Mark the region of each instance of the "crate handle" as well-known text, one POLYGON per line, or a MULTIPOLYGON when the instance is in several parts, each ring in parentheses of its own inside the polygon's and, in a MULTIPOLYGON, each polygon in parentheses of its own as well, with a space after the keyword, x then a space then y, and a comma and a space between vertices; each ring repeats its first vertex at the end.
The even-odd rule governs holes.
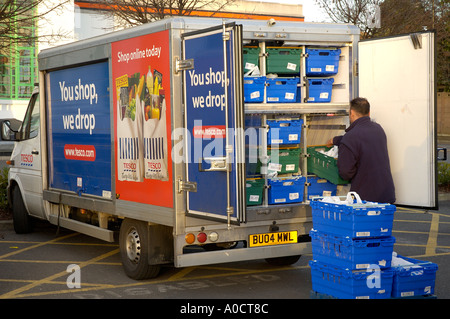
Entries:
POLYGON ((320 54, 319 55, 323 56, 327 56, 331 53, 328 51, 322 51, 318 53, 320 54))

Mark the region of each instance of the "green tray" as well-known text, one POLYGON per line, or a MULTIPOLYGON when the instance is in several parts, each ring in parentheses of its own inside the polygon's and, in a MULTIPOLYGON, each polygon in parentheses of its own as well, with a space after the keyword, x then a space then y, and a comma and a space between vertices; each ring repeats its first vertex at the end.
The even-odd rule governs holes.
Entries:
POLYGON ((267 54, 268 54, 266 62, 267 68, 267 73, 292 74, 299 74, 300 70, 300 64, 302 51, 300 48, 284 47, 268 47, 266 50, 267 54))
POLYGON ((273 164, 277 164, 281 165, 281 170, 276 172, 279 174, 297 173, 299 168, 300 154, 300 148, 287 148, 283 149, 268 149, 267 151, 269 158, 269 163, 273 164), (277 156, 278 160, 276 161, 277 156))
POLYGON ((319 152, 319 150, 323 150, 327 151, 331 148, 324 146, 315 146, 313 147, 308 147, 307 150, 309 156, 307 160, 308 173, 312 173, 322 178, 326 179, 332 183, 337 185, 342 184, 346 184, 350 183, 350 182, 341 178, 338 172, 337 159, 326 155, 319 152))
POLYGON ((265 184, 264 179, 249 179, 247 180, 246 181, 246 202, 247 206, 262 205, 264 186, 265 184))

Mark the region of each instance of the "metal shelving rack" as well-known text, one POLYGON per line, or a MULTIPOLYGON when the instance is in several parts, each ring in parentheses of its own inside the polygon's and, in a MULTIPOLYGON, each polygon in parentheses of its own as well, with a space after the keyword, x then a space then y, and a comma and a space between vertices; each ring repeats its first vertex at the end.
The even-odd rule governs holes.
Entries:
MULTIPOLYGON (((264 103, 245 103, 245 115, 261 115, 261 124, 262 128, 268 131, 267 120, 270 116, 283 115, 295 116, 303 119, 302 138, 300 145, 302 149, 301 157, 303 158, 301 169, 302 174, 306 179, 304 193, 304 198, 302 204, 307 204, 308 200, 307 160, 308 155, 307 150, 308 143, 307 138, 307 131, 311 117, 316 115, 337 116, 347 116, 349 109, 349 101, 338 103, 307 103, 304 98, 300 99, 300 102, 294 103, 267 103, 266 90, 264 90, 264 103)), ((299 46, 302 50, 299 75, 300 79, 301 96, 306 97, 306 92, 305 81, 307 80, 305 67, 306 57, 305 51, 306 45, 299 46)), ((259 44, 260 49, 259 62, 261 76, 267 76, 266 67, 266 42, 262 41, 259 44)), ((268 180, 265 173, 263 175, 265 181, 264 194, 264 200, 261 206, 248 207, 248 209, 268 208, 268 180)), ((264 137, 261 144, 261 151, 265 159, 268 159, 267 152, 267 134, 263 134, 264 137)), ((335 86, 350 85, 350 83, 340 84, 339 83, 335 86)), ((349 74, 348 81, 350 82, 352 77, 349 74)))

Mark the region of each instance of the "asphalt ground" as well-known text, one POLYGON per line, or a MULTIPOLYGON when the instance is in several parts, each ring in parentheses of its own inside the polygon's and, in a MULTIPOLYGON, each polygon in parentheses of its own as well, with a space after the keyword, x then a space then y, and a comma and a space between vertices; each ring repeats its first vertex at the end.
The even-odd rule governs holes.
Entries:
MULTIPOLYGON (((159 277, 153 279, 138 281, 128 278, 123 271, 120 260, 118 243, 108 243, 74 232, 61 229, 42 221, 38 222, 33 233, 21 235, 15 234, 10 221, 0 223, 0 299, 176 299, 180 300, 193 299, 248 300, 311 299, 311 271, 308 262, 312 259, 312 255, 304 255, 295 265, 280 267, 271 266, 262 260, 182 268, 164 267, 159 277)), ((436 263, 440 269, 436 272, 435 295, 438 299, 450 299, 450 201, 440 201, 440 207, 438 211, 398 208, 395 214, 393 235, 396 239, 394 251, 403 256, 436 263)))

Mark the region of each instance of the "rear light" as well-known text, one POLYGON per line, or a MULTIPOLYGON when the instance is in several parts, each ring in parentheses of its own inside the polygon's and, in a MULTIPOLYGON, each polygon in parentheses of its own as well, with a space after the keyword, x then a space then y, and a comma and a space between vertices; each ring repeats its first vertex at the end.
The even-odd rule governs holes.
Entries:
POLYGON ((194 234, 190 233, 189 233, 185 235, 185 240, 187 244, 193 244, 195 240, 195 238, 194 234))
POLYGON ((217 241, 219 236, 217 232, 211 232, 209 235, 209 240, 213 242, 216 242, 217 241))
POLYGON ((7 159, 6 164, 9 165, 13 166, 14 164, 14 160, 8 160, 7 159))
POLYGON ((207 235, 204 233, 202 232, 197 235, 197 239, 200 243, 204 243, 207 239, 207 235))

